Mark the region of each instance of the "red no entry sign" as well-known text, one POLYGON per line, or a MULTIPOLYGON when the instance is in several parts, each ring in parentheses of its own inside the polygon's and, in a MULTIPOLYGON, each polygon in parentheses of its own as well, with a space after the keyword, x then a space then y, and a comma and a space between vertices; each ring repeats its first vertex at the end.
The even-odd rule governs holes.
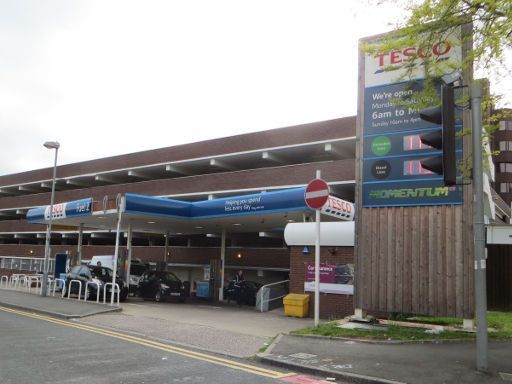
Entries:
POLYGON ((329 195, 329 189, 328 185, 324 180, 320 179, 315 179, 310 181, 306 188, 305 195, 305 199, 306 203, 310 208, 315 209, 320 209, 324 206, 328 199, 329 195))

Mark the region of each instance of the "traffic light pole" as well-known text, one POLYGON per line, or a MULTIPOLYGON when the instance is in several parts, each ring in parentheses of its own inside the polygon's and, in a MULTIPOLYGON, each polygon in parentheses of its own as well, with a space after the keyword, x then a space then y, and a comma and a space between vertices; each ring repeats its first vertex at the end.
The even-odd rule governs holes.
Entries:
POLYGON ((473 151, 473 181, 474 203, 474 218, 473 222, 474 230, 475 286, 475 303, 477 332, 476 336, 477 364, 477 370, 485 372, 488 370, 488 361, 487 357, 488 351, 487 318, 486 267, 485 231, 484 224, 483 191, 482 139, 481 112, 482 89, 480 84, 474 82, 471 86, 472 133, 473 151))

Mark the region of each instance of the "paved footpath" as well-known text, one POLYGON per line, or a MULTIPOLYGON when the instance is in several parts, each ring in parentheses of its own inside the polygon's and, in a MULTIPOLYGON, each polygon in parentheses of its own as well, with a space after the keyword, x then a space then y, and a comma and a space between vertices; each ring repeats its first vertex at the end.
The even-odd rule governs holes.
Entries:
POLYGON ((86 317, 102 313, 107 313, 121 311, 120 307, 112 306, 90 302, 79 301, 74 299, 63 299, 51 296, 43 297, 34 293, 29 293, 15 290, 5 289, 0 289, 0 304, 11 308, 22 309, 67 319, 86 317))
POLYGON ((503 384, 512 383, 512 342, 490 342, 489 347, 489 360, 490 374, 479 373, 475 369, 476 352, 474 342, 400 343, 367 343, 349 340, 287 335, 281 335, 265 354, 258 355, 259 360, 266 363, 323 376, 330 376, 360 383, 414 383, 423 384, 446 383, 462 383, 503 384))

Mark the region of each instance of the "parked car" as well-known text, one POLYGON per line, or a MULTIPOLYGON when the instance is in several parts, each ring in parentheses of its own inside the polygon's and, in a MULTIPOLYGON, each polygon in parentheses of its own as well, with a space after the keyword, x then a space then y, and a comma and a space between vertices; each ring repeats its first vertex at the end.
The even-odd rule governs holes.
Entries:
MULTIPOLYGON (((100 299, 103 298, 105 283, 112 283, 113 271, 109 268, 101 266, 88 265, 74 266, 66 276, 64 287, 64 294, 67 295, 71 280, 78 280, 82 282, 82 286, 80 295, 85 295, 85 286, 89 283, 96 283, 88 285, 88 297, 85 299, 95 300, 97 296, 97 290, 99 286, 100 299)), ((116 278, 116 282, 120 288, 120 294, 119 301, 124 302, 128 294, 128 288, 120 278, 116 278)), ((75 283, 71 285, 71 294, 79 294, 79 284, 75 283)), ((108 285, 106 294, 109 298, 113 287, 109 286, 108 285)))
POLYGON ((139 283, 143 275, 147 270, 148 266, 138 259, 132 259, 130 266, 129 295, 135 295, 139 286, 139 283))
POLYGON ((189 289, 188 284, 181 281, 174 273, 166 271, 147 271, 142 276, 139 283, 138 296, 145 298, 152 298, 157 302, 163 301, 167 299, 176 299, 181 302, 184 302, 188 294, 189 289))
POLYGON ((239 285, 238 289, 235 285, 235 281, 231 281, 224 291, 224 297, 230 302, 231 300, 236 301, 239 305, 243 305, 256 306, 256 295, 258 291, 262 285, 259 283, 251 281, 243 281, 237 284, 239 285))
MULTIPOLYGON (((147 269, 147 265, 143 263, 140 259, 132 259, 130 265, 130 275, 128 285, 130 295, 135 295, 137 290, 139 281, 142 275, 147 269)), ((114 255, 96 255, 92 257, 88 265, 95 266, 101 266, 113 269, 114 255)), ((121 264, 118 264, 117 274, 121 274, 121 264)))

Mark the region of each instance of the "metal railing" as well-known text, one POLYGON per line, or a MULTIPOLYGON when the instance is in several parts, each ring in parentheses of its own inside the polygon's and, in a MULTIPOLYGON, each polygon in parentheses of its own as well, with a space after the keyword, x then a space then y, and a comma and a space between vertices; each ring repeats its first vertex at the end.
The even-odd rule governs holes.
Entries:
MULTIPOLYGON (((14 274, 10 276, 6 275, 0 276, 0 288, 22 290, 27 290, 29 294, 35 291, 36 294, 41 292, 42 286, 44 284, 42 275, 36 275, 14 274), (35 288, 33 286, 35 282, 35 288)), ((83 281, 75 279, 70 280, 66 287, 66 279, 52 278, 49 277, 46 283, 48 284, 49 292, 52 292, 52 296, 54 296, 59 282, 62 282, 62 289, 61 298, 71 299, 71 289, 74 284, 78 284, 78 300, 80 301, 82 297, 82 291, 83 281)), ((107 283, 103 285, 103 304, 107 304, 106 294, 107 295, 107 287, 113 287, 111 294, 116 295, 117 297, 117 306, 120 306, 120 300, 121 290, 119 284, 107 283)), ((87 301, 89 293, 89 285, 96 285, 96 303, 100 303, 100 293, 102 285, 93 281, 85 282, 85 295, 83 301, 87 301)))
POLYGON ((82 285, 82 282, 79 280, 74 279, 70 281, 68 286, 67 299, 70 299, 71 289, 73 283, 77 283, 79 284, 78 301, 80 301, 82 285))
POLYGON ((106 299, 107 287, 111 285, 112 289, 111 295, 115 295, 117 289, 117 306, 121 305, 120 304, 120 289, 119 284, 115 283, 115 285, 112 283, 106 283, 105 285, 104 283, 103 302, 105 305, 106 303, 106 299))
POLYGON ((42 280, 42 276, 36 276, 38 275, 34 276, 26 276, 26 285, 28 289, 28 293, 32 292, 31 291, 32 286, 35 281, 36 284, 36 288, 35 286, 36 293, 41 286, 42 289, 42 284, 43 284, 42 280))
POLYGON ((96 302, 99 303, 100 287, 100 285, 96 282, 92 281, 85 283, 85 296, 84 300, 87 300, 88 298, 88 286, 93 284, 96 285, 96 302))
POLYGON ((268 287, 276 285, 288 283, 290 281, 288 280, 283 280, 285 281, 281 281, 264 285, 261 287, 259 291, 260 295, 260 312, 264 312, 264 303, 269 303, 269 302, 281 299, 287 295, 287 294, 275 298, 264 300, 264 290, 268 289, 268 287))
POLYGON ((58 281, 62 282, 62 289, 61 298, 63 298, 65 293, 64 287, 65 283, 65 279, 55 278, 54 279, 49 281, 49 287, 52 288, 52 296, 56 296, 55 295, 57 284, 58 281), (53 289, 52 287, 53 285, 53 289))

